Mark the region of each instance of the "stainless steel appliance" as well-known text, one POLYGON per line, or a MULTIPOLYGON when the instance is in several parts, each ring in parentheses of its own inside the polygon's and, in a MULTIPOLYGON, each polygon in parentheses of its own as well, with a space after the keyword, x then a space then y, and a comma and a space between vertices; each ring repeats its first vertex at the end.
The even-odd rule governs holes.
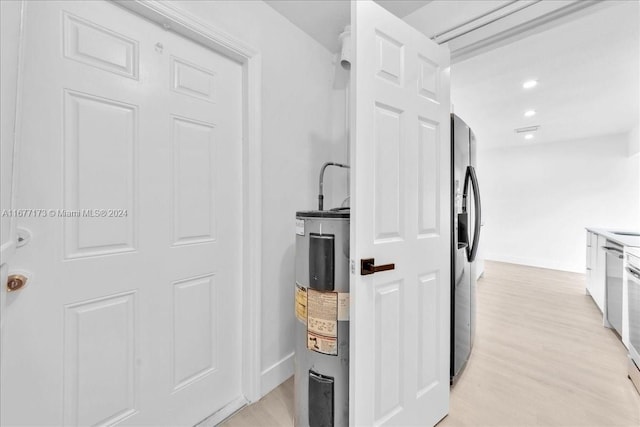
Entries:
POLYGON ((452 228, 451 243, 451 330, 450 376, 452 385, 465 367, 472 350, 475 333, 476 303, 476 275, 474 262, 479 245, 481 218, 481 207, 478 183, 474 167, 476 166, 476 138, 469 126, 458 116, 451 114, 451 130, 452 166, 451 186, 452 190, 451 201, 452 228))
POLYGON ((628 308, 629 326, 629 363, 628 376, 633 382, 637 390, 640 392, 640 250, 638 250, 636 255, 628 252, 626 269, 627 275, 628 308))
POLYGON ((606 252, 606 318, 610 326, 620 335, 622 335, 622 301, 623 289, 622 285, 623 261, 623 250, 622 246, 614 242, 607 240, 607 244, 601 248, 606 252))

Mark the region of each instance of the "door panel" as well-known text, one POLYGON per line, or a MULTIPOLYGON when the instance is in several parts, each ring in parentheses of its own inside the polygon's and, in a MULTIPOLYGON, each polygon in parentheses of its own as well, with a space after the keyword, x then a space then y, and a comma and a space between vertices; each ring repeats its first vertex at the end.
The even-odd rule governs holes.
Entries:
POLYGON ((352 6, 352 30, 355 34, 356 59, 352 70, 353 86, 351 103, 352 113, 352 201, 351 256, 353 265, 351 278, 352 308, 350 355, 350 422, 355 425, 433 425, 448 413, 449 373, 449 348, 450 206, 448 202, 450 165, 449 118, 449 53, 372 1, 353 1, 352 6), (375 264, 395 263, 395 269, 365 276, 360 275, 360 260, 364 258, 375 258, 375 264))
POLYGON ((3 425, 100 424, 193 425, 241 396, 241 329, 242 65, 129 13, 108 1, 70 2, 27 2, 22 147, 17 208, 47 209, 49 216, 21 218, 19 224, 33 231, 32 241, 17 251, 11 267, 34 272, 28 287, 7 297, 3 307, 3 388, 1 421, 3 425))
POLYGON ((138 198, 136 182, 135 157, 138 145, 137 136, 137 106, 103 98, 64 89, 64 122, 63 126, 64 144, 64 208, 74 212, 79 211, 79 215, 64 217, 65 259, 130 252, 136 249, 136 212, 133 201, 138 198), (114 212, 114 216, 101 216, 99 210, 117 207, 123 212, 114 212), (97 212, 80 211, 81 209, 91 209, 97 212))
POLYGON ((375 193, 374 204, 375 214, 375 235, 376 241, 382 241, 390 239, 403 239, 403 213, 402 194, 401 190, 405 184, 401 166, 401 123, 402 112, 388 106, 377 104, 376 108, 374 137, 375 145, 374 183, 375 193))
POLYGON ((439 380, 440 353, 438 347, 441 340, 440 337, 444 332, 440 330, 440 308, 437 303, 440 301, 441 285, 438 272, 433 272, 419 276, 418 289, 418 303, 420 308, 418 315, 418 385, 417 398, 426 393, 433 387, 437 385, 439 380))
POLYGON ((402 325, 400 317, 402 298, 400 281, 388 283, 382 283, 375 287, 375 320, 374 327, 376 332, 375 341, 375 364, 374 383, 376 399, 375 406, 375 415, 376 419, 387 417, 398 411, 402 403, 402 363, 400 350, 401 346, 402 325))
POLYGON ((215 74, 213 71, 205 69, 195 64, 190 63, 184 59, 173 56, 172 61, 172 87, 174 91, 197 98, 215 102, 214 94, 215 74))
POLYGON ((183 280, 174 284, 173 311, 174 315, 173 342, 173 360, 172 367, 174 382, 174 391, 182 388, 217 369, 217 363, 218 343, 220 339, 218 332, 218 304, 217 289, 214 275, 183 280))
POLYGON ((137 401, 136 359, 139 355, 136 349, 137 343, 135 325, 136 311, 135 292, 122 294, 66 306, 64 311, 65 323, 64 338, 64 425, 112 424, 131 415, 136 411, 137 401))
POLYGON ((139 51, 138 42, 120 33, 111 30, 77 16, 64 12, 64 57, 107 71, 136 79, 138 79, 139 51))
POLYGON ((439 124, 433 121, 423 118, 418 118, 418 125, 419 126, 418 137, 418 230, 420 238, 427 238, 438 233, 440 228, 439 220, 441 183, 440 178, 439 162, 440 156, 440 133, 439 124))
POLYGON ((216 160, 216 143, 213 125, 177 117, 173 117, 173 142, 172 146, 174 159, 174 229, 176 245, 203 242, 211 242, 215 240, 215 190, 217 186, 214 167, 216 160))

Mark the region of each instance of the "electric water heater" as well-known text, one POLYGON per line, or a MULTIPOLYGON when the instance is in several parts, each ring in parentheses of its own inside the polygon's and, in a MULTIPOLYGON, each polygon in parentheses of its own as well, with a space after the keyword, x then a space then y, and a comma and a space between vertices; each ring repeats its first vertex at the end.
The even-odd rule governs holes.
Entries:
POLYGON ((350 214, 348 208, 333 210, 302 211, 296 213, 295 302, 296 327, 295 334, 295 426, 301 427, 349 426, 349 278, 348 264, 349 256, 349 226, 350 214))

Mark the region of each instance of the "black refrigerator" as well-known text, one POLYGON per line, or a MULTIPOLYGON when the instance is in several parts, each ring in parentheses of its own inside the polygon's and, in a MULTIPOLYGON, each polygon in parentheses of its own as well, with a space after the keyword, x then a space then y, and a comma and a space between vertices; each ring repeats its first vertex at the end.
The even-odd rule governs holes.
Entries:
POLYGON ((472 351, 475 333, 476 307, 476 273, 474 261, 477 253, 480 238, 481 208, 479 188, 475 170, 476 162, 476 139, 470 127, 458 116, 451 114, 451 151, 452 155, 451 198, 452 231, 451 240, 451 341, 450 380, 453 385, 464 369, 472 351))

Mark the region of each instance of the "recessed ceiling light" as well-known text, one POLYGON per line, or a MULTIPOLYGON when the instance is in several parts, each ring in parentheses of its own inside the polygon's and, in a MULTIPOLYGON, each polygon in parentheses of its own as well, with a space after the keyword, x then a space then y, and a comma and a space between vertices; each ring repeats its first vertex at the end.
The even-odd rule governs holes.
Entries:
POLYGON ((537 80, 529 80, 523 83, 523 88, 525 89, 529 89, 535 87, 537 84, 538 83, 537 80))
POLYGON ((529 110, 524 113, 525 118, 526 117, 531 117, 535 115, 536 113, 536 111, 534 110, 529 110))
POLYGON ((527 134, 523 137, 527 140, 533 139, 533 135, 531 134, 527 134))

